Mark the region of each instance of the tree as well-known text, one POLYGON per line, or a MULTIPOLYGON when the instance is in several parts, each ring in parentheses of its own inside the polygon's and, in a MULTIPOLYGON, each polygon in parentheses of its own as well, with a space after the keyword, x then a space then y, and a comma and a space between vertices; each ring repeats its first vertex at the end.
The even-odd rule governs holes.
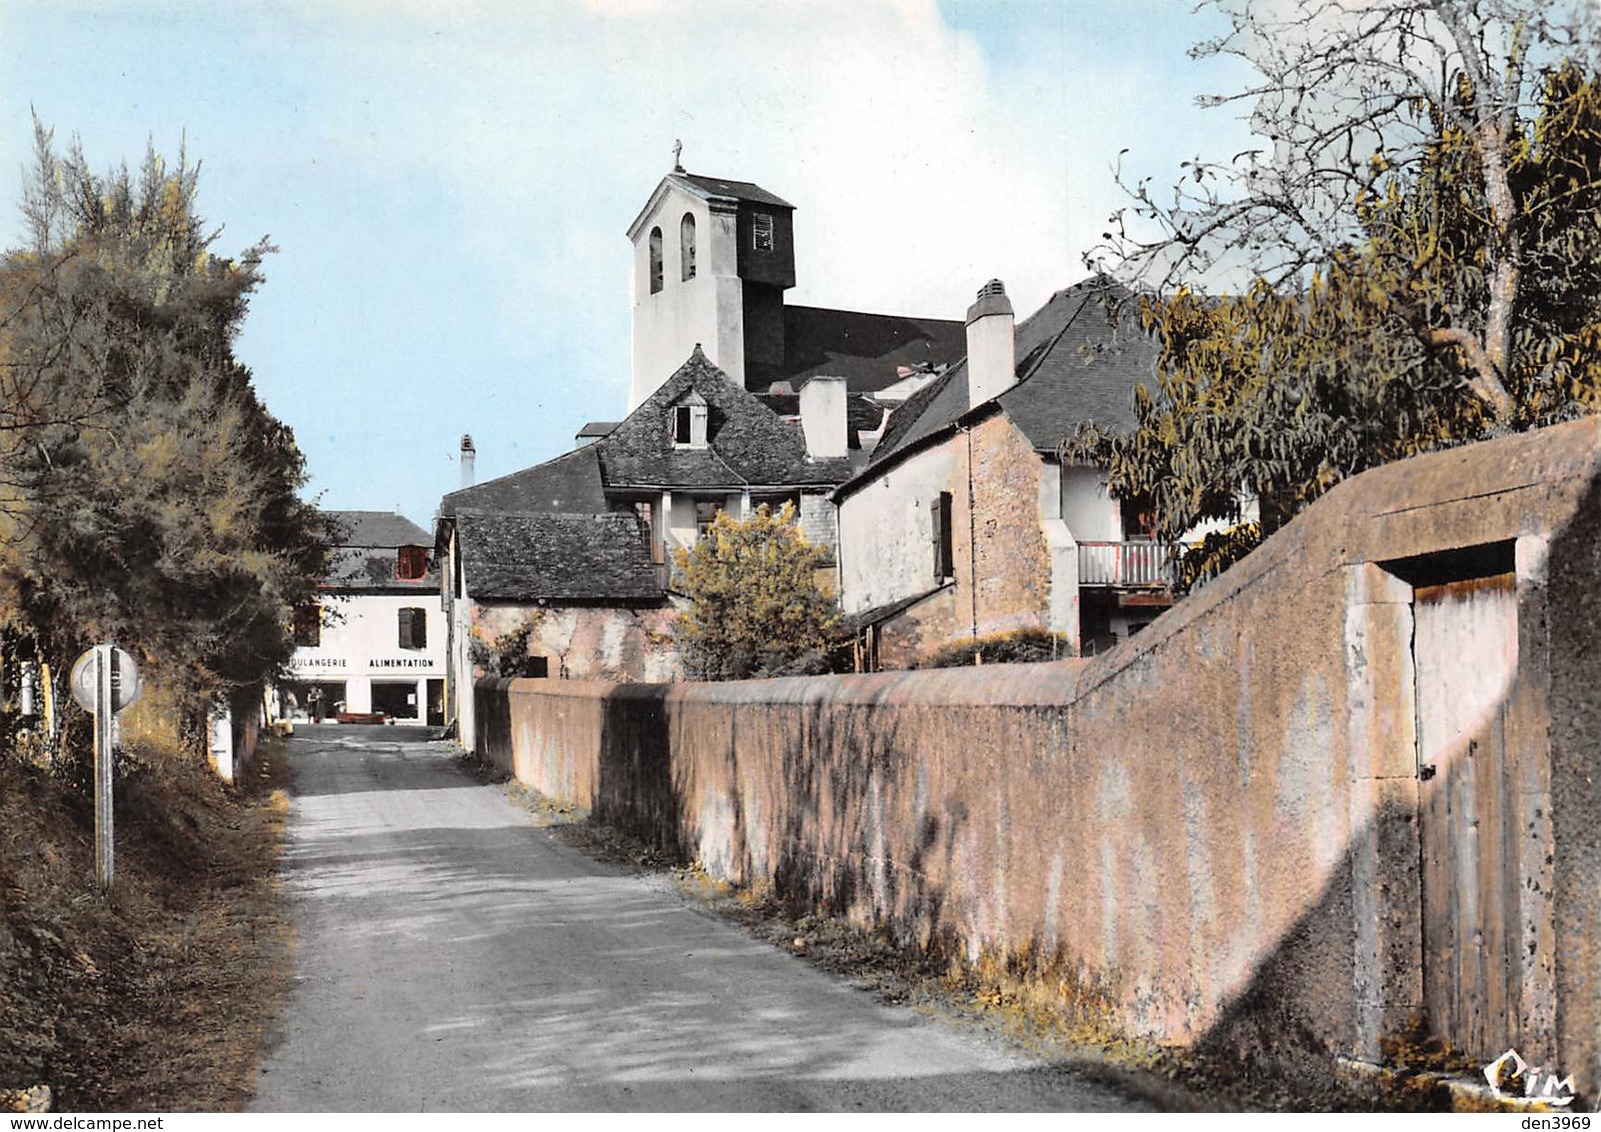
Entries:
MULTIPOLYGON (((1289 107, 1279 142, 1296 137, 1304 150, 1230 201, 1210 188, 1211 167, 1200 168, 1201 204, 1165 214, 1168 239, 1126 248, 1131 270, 1214 265, 1229 243, 1261 272, 1241 293, 1208 298, 1185 286, 1142 299, 1143 321, 1161 341, 1158 383, 1137 398, 1138 427, 1122 437, 1091 426, 1064 444, 1064 456, 1107 465, 1114 493, 1154 510, 1159 537, 1172 542, 1205 520, 1239 521, 1245 498, 1259 504, 1260 520, 1216 536, 1186 558, 1188 580, 1216 573, 1341 478, 1413 453, 1601 408, 1601 81, 1569 60, 1556 60, 1539 74, 1532 114, 1508 91, 1519 88, 1535 42, 1547 52, 1564 37, 1538 12, 1506 32, 1512 53, 1495 82, 1497 117, 1487 124, 1473 75, 1488 75, 1484 56, 1474 68, 1448 73, 1437 96, 1413 87, 1405 104, 1393 97, 1400 70, 1363 88, 1372 110, 1311 131, 1304 121, 1329 107, 1291 90, 1284 47, 1268 53, 1270 106, 1289 107), (1421 114, 1427 134, 1352 162, 1357 136, 1393 138, 1404 115, 1421 114), (1307 218, 1325 216, 1327 233, 1307 218)), ((1341 35, 1323 24, 1320 77, 1379 66, 1384 35, 1417 51, 1403 35, 1433 13, 1454 33, 1440 49, 1448 64, 1458 35, 1481 48, 1493 34, 1489 20, 1465 33, 1465 13, 1442 4, 1377 4, 1349 14, 1330 4, 1316 9, 1321 19, 1342 13, 1354 24, 1341 35)), ((1315 22, 1303 16, 1292 23, 1305 34, 1315 22)), ((1291 55, 1310 68, 1305 44, 1291 55)), ((1482 8, 1506 18, 1504 5, 1482 8)))
MULTIPOLYGON (((1529 124, 1551 93, 1551 76, 1573 62, 1593 68, 1596 51, 1594 17, 1583 4, 1541 0, 1333 0, 1290 6, 1267 0, 1212 0, 1231 22, 1231 32, 1194 50, 1198 56, 1229 55, 1246 60, 1259 76, 1244 92, 1202 100, 1213 105, 1250 104, 1252 127, 1265 144, 1223 162, 1194 159, 1170 201, 1156 199, 1148 178, 1131 187, 1132 210, 1115 218, 1106 252, 1162 295, 1221 271, 1245 272, 1279 291, 1300 292, 1312 274, 1373 233, 1371 210, 1400 186, 1419 186, 1440 170, 1442 149, 1451 153, 1455 184, 1471 191, 1457 235, 1457 266, 1474 274, 1451 304, 1439 303, 1429 287, 1415 287, 1408 266, 1428 274, 1442 248, 1395 246, 1421 258, 1389 260, 1390 274, 1368 279, 1382 287, 1421 346, 1445 359, 1495 420, 1508 421, 1517 411, 1510 377, 1519 343, 1522 289, 1549 266, 1532 235, 1573 203, 1568 195, 1539 198, 1517 182, 1531 143, 1529 124)), ((1423 215, 1425 235, 1447 218, 1423 215)))
POLYGON ((23 205, 31 243, 0 261, 0 380, 8 401, 0 422, 0 606, 12 632, 29 635, 57 673, 91 640, 116 640, 142 654, 191 707, 272 676, 291 654, 285 611, 313 597, 328 565, 330 535, 319 513, 295 495, 304 480, 303 462, 290 431, 267 411, 231 349, 270 246, 263 240, 235 260, 211 254, 215 238, 194 209, 199 171, 181 152, 175 169, 150 149, 136 181, 124 167, 102 176, 91 171, 77 143, 58 158, 49 131, 36 122, 36 160, 23 205))
POLYGON ((787 503, 775 515, 766 504, 744 521, 720 511, 703 538, 691 549, 674 552, 691 607, 678 618, 675 631, 688 673, 699 679, 722 680, 824 669, 837 619, 833 601, 819 586, 815 574, 825 564, 827 551, 806 541, 797 526, 793 504, 787 503))

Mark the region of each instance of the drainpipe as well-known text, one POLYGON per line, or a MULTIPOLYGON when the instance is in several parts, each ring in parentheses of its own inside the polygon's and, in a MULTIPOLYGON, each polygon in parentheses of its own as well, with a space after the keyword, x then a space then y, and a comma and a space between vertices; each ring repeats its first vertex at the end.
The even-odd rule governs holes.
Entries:
POLYGON ((975 640, 978 636, 977 609, 976 540, 975 491, 974 486, 971 429, 958 426, 964 435, 966 443, 966 474, 970 532, 969 547, 970 561, 969 580, 972 636, 975 640))

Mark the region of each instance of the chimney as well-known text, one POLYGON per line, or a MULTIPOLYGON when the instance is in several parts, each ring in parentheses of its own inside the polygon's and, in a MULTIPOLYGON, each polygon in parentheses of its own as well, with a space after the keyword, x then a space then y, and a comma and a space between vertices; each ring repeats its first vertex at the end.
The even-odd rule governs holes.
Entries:
POLYGON ((463 434, 460 447, 460 458, 461 488, 471 487, 475 481, 475 462, 476 450, 470 434, 463 434))
POLYGON ((819 376, 810 379, 802 388, 799 395, 801 421, 808 456, 815 459, 844 458, 848 455, 847 395, 845 377, 819 376))
POLYGON ((966 319, 967 369, 970 409, 999 396, 1016 382, 1016 373, 1014 313, 1001 280, 990 280, 978 293, 975 303, 969 308, 966 319))

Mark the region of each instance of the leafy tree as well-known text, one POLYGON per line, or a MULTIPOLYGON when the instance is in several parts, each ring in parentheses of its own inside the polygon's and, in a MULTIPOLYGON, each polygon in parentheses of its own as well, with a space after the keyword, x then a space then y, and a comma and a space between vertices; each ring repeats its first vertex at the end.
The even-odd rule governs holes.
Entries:
POLYGON ((1596 55, 1595 14, 1583 3, 1558 0, 1327 0, 1319 4, 1287 5, 1269 0, 1211 0, 1232 24, 1229 33, 1194 49, 1198 56, 1238 56, 1254 69, 1257 79, 1241 92, 1202 100, 1213 105, 1246 104, 1263 145, 1224 162, 1194 159, 1171 198, 1157 196, 1148 179, 1129 187, 1133 205, 1115 218, 1104 250, 1162 295, 1219 273, 1260 277, 1274 290, 1298 292, 1336 258, 1374 235, 1374 212, 1398 189, 1424 186, 1443 173, 1468 196, 1457 206, 1441 194, 1415 199, 1417 205, 1445 208, 1411 215, 1420 243, 1395 245, 1385 273, 1366 276, 1421 345, 1447 362, 1494 420, 1508 421, 1518 413, 1513 377, 1526 286, 1572 258, 1534 236, 1578 203, 1567 189, 1543 198, 1518 182, 1529 167, 1530 123, 1552 96, 1551 78, 1570 60, 1591 68, 1596 55), (1438 280, 1452 274, 1459 285, 1447 303, 1407 267, 1438 280), (1450 271, 1439 271, 1438 256, 1453 254, 1450 271))
POLYGON ((794 505, 787 503, 775 514, 764 504, 749 518, 740 521, 723 511, 693 548, 674 552, 691 607, 677 619, 675 632, 688 672, 698 679, 723 680, 825 669, 837 616, 832 599, 819 587, 815 574, 826 561, 826 551, 806 541, 797 527, 794 505))
MULTIPOLYGON (((1246 497, 1259 503, 1260 520, 1216 535, 1185 557, 1188 582, 1218 572, 1337 481, 1375 465, 1428 449, 1601 409, 1601 85, 1597 76, 1562 60, 1541 74, 1532 117, 1505 94, 1511 79, 1497 80, 1499 124, 1491 146, 1469 72, 1458 70, 1440 105, 1413 88, 1410 99, 1433 132, 1395 161, 1383 149, 1354 169, 1326 169, 1336 156, 1324 146, 1301 156, 1325 178, 1352 189, 1338 240, 1289 240, 1284 222, 1242 249, 1267 270, 1241 293, 1211 299, 1184 287, 1141 300, 1145 324, 1162 342, 1158 384, 1137 397, 1138 427, 1123 437, 1090 426, 1064 445, 1064 455, 1107 465, 1114 493, 1154 511, 1158 537, 1174 542, 1206 519, 1239 522, 1246 497), (1496 202, 1504 187, 1511 211, 1496 202)), ((1228 205, 1215 196, 1208 205, 1219 228, 1184 227, 1169 265, 1213 240, 1271 205, 1269 188, 1290 197, 1281 180, 1228 205)), ((1372 15, 1392 32, 1443 10, 1459 25, 1466 16, 1443 4, 1376 4, 1372 15)), ((1134 269, 1154 262, 1156 243, 1131 250, 1134 269)), ((1374 120, 1407 109, 1379 99, 1374 120)), ((1553 25, 1530 19, 1545 32, 1550 47, 1553 25)), ((1513 46, 1529 33, 1512 29, 1513 46)), ((1301 191, 1316 178, 1304 170, 1301 191)))
POLYGON ((291 432, 267 411, 231 349, 270 245, 261 241, 235 260, 211 254, 215 237, 194 209, 199 170, 181 153, 173 169, 151 148, 136 180, 125 167, 103 175, 92 172, 76 142, 58 158, 49 131, 36 123, 36 161, 23 203, 30 245, 7 254, 0 266, 0 379, 7 406, 0 418, 0 613, 11 630, 31 636, 58 674, 87 642, 115 639, 143 654, 191 707, 271 676, 291 655, 285 610, 312 598, 328 564, 329 536, 320 513, 297 497, 305 472, 291 432))

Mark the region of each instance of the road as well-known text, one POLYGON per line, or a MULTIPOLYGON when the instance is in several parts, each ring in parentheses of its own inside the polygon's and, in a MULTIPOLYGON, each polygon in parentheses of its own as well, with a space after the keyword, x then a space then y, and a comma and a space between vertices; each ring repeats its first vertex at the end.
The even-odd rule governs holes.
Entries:
POLYGON ((399 729, 322 727, 291 742, 294 789, 284 870, 295 932, 294 975, 282 1040, 262 1067, 252 1111, 744 1110, 1126 1110, 1150 1107, 1088 1068, 1037 1064, 986 1035, 881 1002, 865 990, 754 938, 698 905, 667 880, 595 861, 540 827, 495 786, 479 784, 459 769, 447 744, 407 740, 399 729))

